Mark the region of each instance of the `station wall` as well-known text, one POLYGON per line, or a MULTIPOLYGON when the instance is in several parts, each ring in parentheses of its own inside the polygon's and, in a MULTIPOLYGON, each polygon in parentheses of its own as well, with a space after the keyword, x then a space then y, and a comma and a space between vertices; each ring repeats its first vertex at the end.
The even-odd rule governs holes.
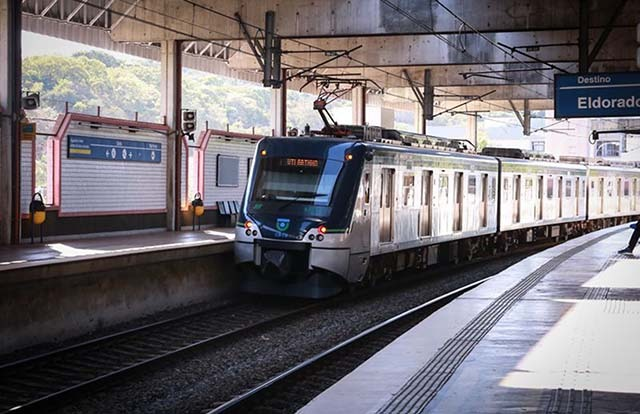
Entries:
MULTIPOLYGON (((47 143, 47 218, 42 228, 45 237, 162 228, 166 227, 166 135, 167 129, 166 125, 70 113, 58 116, 54 130, 47 143)), ((32 141, 24 141, 22 147, 21 171, 22 225, 22 237, 27 240, 31 234, 29 211, 29 202, 36 186, 34 156, 36 144, 32 141)), ((41 229, 35 229, 37 238, 41 229)))
MULTIPOLYGON (((126 231, 161 229, 166 228, 167 134, 166 125, 70 113, 60 115, 52 135, 47 140, 47 186, 46 190, 47 218, 43 226, 45 237, 126 231)), ((206 213, 199 221, 201 225, 230 226, 235 217, 219 214, 217 201, 241 201, 247 181, 250 165, 259 136, 212 130, 202 132, 196 146, 183 139, 180 192, 181 225, 191 227, 194 215, 189 207, 196 192, 200 192, 206 207, 206 213)), ((22 143, 21 181, 22 238, 28 240, 31 235, 29 204, 36 187, 36 142, 25 139, 22 143)), ((35 228, 35 238, 39 238, 39 228, 35 228)))

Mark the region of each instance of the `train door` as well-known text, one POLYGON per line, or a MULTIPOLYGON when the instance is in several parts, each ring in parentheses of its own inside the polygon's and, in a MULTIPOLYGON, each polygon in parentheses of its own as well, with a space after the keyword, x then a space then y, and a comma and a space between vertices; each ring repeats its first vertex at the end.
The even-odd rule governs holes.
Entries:
POLYGON ((379 232, 380 242, 391 242, 393 233, 393 220, 394 198, 394 178, 395 170, 390 168, 383 168, 381 175, 380 209, 380 230, 379 232))
POLYGON ((617 194, 617 206, 616 211, 621 213, 622 209, 622 179, 618 177, 617 182, 616 188, 617 194))
POLYGON ((422 170, 421 184, 422 194, 421 199, 420 212, 419 231, 420 237, 431 236, 431 211, 433 180, 433 172, 428 170, 422 170))
POLYGON ((454 211, 453 232, 462 231, 463 200, 463 172, 456 172, 454 178, 454 211))
POLYGON ((604 178, 600 178, 599 180, 598 187, 598 193, 597 193, 599 198, 598 203, 598 212, 599 214, 603 214, 604 210, 604 189, 605 185, 604 182, 604 178))
POLYGON ((487 220, 488 218, 488 174, 481 174, 481 189, 482 193, 481 197, 480 216, 480 222, 482 229, 488 226, 487 220))
POLYGON ((521 215, 521 175, 514 175, 514 180, 513 195, 514 193, 513 202, 513 223, 519 223, 521 215))
POLYGON ((632 203, 631 207, 631 211, 635 211, 637 208, 637 189, 638 191, 637 184, 637 179, 635 178, 634 177, 632 185, 631 202, 632 203))
POLYGON ((561 218, 562 217, 563 201, 563 177, 558 177, 557 184, 558 210, 557 218, 561 218))
POLYGON ((539 220, 543 220, 543 205, 544 181, 544 177, 542 176, 538 176, 537 202, 536 203, 537 208, 536 219, 539 220))

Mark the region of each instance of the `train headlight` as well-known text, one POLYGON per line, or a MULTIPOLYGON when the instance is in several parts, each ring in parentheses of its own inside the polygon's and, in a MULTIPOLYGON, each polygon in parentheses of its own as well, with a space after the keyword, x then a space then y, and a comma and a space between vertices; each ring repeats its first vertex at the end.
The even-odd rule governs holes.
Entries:
POLYGON ((257 230, 253 230, 252 233, 253 236, 257 236, 258 233, 257 230))
POLYGON ((249 236, 251 235, 251 230, 249 229, 248 228, 245 232, 246 235, 249 236))
POLYGON ((245 220, 244 226, 246 229, 250 229, 253 225, 253 223, 251 221, 247 220, 246 222, 245 220))
POLYGON ((313 241, 315 238, 316 237, 312 234, 310 235, 309 236, 309 240, 313 241))
POLYGON ((324 236, 321 234, 320 233, 317 237, 318 242, 319 241, 323 241, 324 240, 324 236))
POLYGON ((318 232, 322 234, 326 234, 327 230, 326 226, 322 225, 318 227, 318 232))
POLYGON ((262 149, 264 150, 261 150, 260 154, 262 155, 260 156, 266 156, 267 154, 267 153, 266 149, 262 149))
POLYGON ((349 153, 345 155, 345 159, 348 161, 351 161, 353 159, 353 155, 349 153))

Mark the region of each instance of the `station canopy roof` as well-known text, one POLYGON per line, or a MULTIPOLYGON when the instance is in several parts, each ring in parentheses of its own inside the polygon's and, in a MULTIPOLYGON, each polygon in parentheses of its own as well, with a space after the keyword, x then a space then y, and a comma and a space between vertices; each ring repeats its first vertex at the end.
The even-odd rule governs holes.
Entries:
POLYGON ((152 49, 167 40, 181 40, 187 66, 242 79, 257 81, 262 80, 261 69, 249 43, 264 41, 266 11, 275 11, 275 35, 281 39, 282 67, 291 75, 313 67, 294 79, 290 87, 313 93, 321 79, 360 80, 373 92, 382 90, 386 99, 397 102, 418 101, 413 89, 422 90, 425 69, 429 69, 436 108, 451 108, 466 101, 465 110, 494 110, 498 107, 510 107, 509 99, 519 109, 527 98, 531 110, 553 108, 553 78, 556 73, 577 73, 579 64, 581 3, 588 7, 588 14, 582 13, 583 26, 588 23, 588 61, 591 72, 615 72, 636 70, 636 26, 640 10, 640 2, 631 0, 324 0, 68 0, 23 0, 25 29, 72 39, 69 33, 76 30, 76 37, 98 36, 92 32, 101 31, 117 44, 143 46, 152 49))

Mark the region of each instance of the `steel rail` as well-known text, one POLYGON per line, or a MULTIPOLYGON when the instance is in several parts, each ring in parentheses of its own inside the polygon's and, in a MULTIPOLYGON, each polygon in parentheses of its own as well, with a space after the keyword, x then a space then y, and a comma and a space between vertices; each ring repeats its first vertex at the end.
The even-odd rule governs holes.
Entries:
POLYGON ((339 352, 361 341, 381 332, 392 325, 401 323, 418 314, 429 309, 436 310, 465 292, 491 279, 496 276, 491 276, 474 282, 437 297, 386 320, 342 342, 337 345, 310 358, 290 369, 274 377, 252 389, 234 398, 207 412, 207 414, 219 414, 233 412, 244 412, 251 403, 261 398, 277 386, 303 370, 331 358, 339 352))
MULTIPOLYGON (((274 306, 265 308, 265 313, 270 315, 258 320, 251 320, 242 325, 242 314, 244 303, 240 304, 238 311, 240 322, 233 320, 222 331, 202 339, 196 335, 190 340, 186 333, 173 338, 173 343, 163 343, 159 337, 170 335, 165 329, 179 322, 198 322, 207 314, 215 315, 223 310, 233 310, 234 305, 165 320, 94 339, 75 345, 0 366, 0 413, 40 412, 84 394, 117 379, 133 375, 141 369, 150 367, 161 362, 168 362, 174 358, 226 341, 250 331, 300 315, 327 304, 323 302, 305 302, 291 309, 276 309, 274 314, 274 306), (52 385, 53 381, 46 378, 35 378, 32 371, 44 371, 48 377, 55 377, 62 386, 52 385), (81 358, 86 358, 86 352, 91 352, 93 347, 97 348, 90 355, 89 361, 95 364, 82 365, 81 358), (14 403, 6 396, 10 393, 25 396, 14 403), (106 353, 111 358, 101 359, 100 352, 106 353), (109 347, 115 340, 120 350, 109 347), (16 384, 26 384, 23 389, 17 389, 16 384), (139 338, 141 333, 148 334, 143 339, 139 338), (98 373, 91 374, 92 368, 98 373)), ((258 308, 246 318, 261 314, 258 308)))

